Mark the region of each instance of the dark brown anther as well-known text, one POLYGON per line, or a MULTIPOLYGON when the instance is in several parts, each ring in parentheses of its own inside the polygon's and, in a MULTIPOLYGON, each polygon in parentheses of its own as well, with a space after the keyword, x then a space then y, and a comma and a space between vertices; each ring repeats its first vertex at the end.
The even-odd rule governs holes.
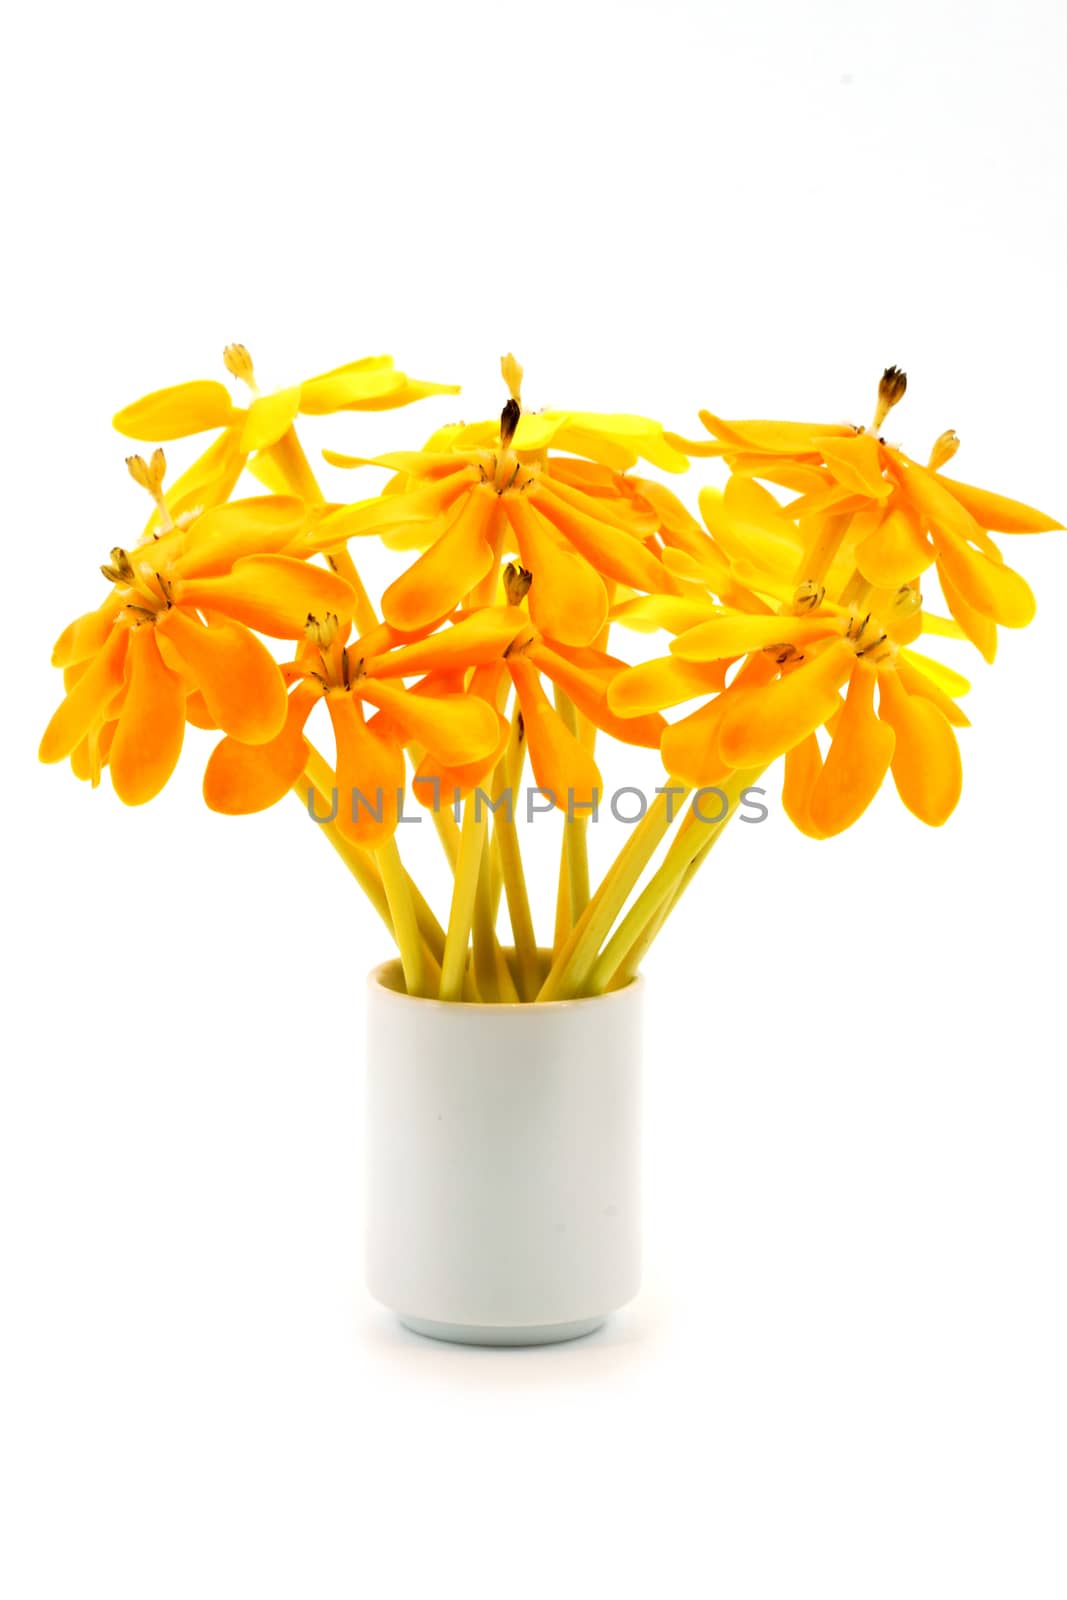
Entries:
POLYGON ((507 601, 510 606, 519 606, 529 591, 533 580, 531 572, 518 564, 509 562, 504 570, 503 579, 507 601))
POLYGON ((501 442, 504 447, 509 446, 517 428, 521 413, 519 404, 514 398, 510 398, 502 410, 500 427, 501 435, 501 442))
POLYGON ((885 369, 879 383, 877 404, 871 431, 877 434, 890 410, 903 398, 907 387, 907 377, 905 372, 895 366, 891 366, 885 369))
POLYGON ((131 585, 134 579, 134 573, 128 554, 123 547, 114 547, 110 553, 111 558, 110 563, 102 566, 100 570, 109 581, 116 584, 131 585))

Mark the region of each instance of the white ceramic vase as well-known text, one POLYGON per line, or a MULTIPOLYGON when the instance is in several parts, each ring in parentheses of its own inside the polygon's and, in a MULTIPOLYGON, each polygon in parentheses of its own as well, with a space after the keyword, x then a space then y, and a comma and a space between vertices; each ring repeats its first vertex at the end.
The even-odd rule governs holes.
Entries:
POLYGON ((636 1294, 640 1280, 640 1092, 642 981, 601 997, 533 1005, 444 1003, 403 994, 399 962, 390 962, 370 974, 368 1004, 366 1154, 367 1282, 371 1293, 418 1333, 452 1341, 490 1345, 541 1344, 589 1334, 636 1294))

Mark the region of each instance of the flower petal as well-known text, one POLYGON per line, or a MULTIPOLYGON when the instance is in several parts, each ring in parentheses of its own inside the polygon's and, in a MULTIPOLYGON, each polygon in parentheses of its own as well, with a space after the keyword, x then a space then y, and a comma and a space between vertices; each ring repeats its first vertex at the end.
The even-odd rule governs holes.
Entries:
POLYGON ((866 580, 879 587, 898 588, 920 576, 934 562, 935 548, 922 534, 912 511, 905 505, 895 505, 889 509, 872 530, 860 539, 855 549, 856 564, 866 580))
MULTIPOLYGON (((606 523, 566 502, 549 482, 543 481, 528 497, 538 510, 599 573, 638 590, 662 593, 676 592, 677 585, 661 560, 639 539, 622 529, 606 523)), ((507 504, 516 503, 509 497, 507 504)))
POLYGON ((910 695, 928 699, 937 707, 952 726, 965 727, 970 725, 969 720, 948 693, 932 680, 923 667, 936 664, 908 652, 912 657, 911 662, 903 655, 897 659, 897 672, 905 688, 910 695))
MULTIPOLYGON (((574 481, 567 469, 584 465, 596 472, 604 472, 602 468, 570 458, 553 458, 549 465, 549 471, 541 476, 541 486, 550 490, 553 497, 585 515, 623 531, 641 541, 658 532, 660 518, 658 512, 641 504, 647 497, 644 492, 639 498, 625 491, 640 485, 647 489, 645 480, 624 480, 611 473, 605 473, 606 482, 602 484, 582 480, 574 481)), ((662 495, 682 510, 680 503, 663 488, 662 495)))
POLYGON ((495 709, 475 695, 420 696, 396 685, 369 678, 359 679, 356 690, 361 697, 386 712, 405 737, 420 745, 448 767, 460 766, 476 761, 495 750, 499 734, 499 718, 495 709))
POLYGON ((361 708, 352 695, 334 693, 326 697, 327 708, 334 728, 336 744, 336 768, 338 799, 337 824, 341 833, 352 842, 363 847, 373 848, 387 840, 395 830, 406 777, 403 751, 399 744, 366 725, 361 708))
POLYGON ((205 803, 214 811, 230 815, 241 815, 265 810, 284 797, 301 776, 307 756, 304 728, 308 715, 321 694, 320 685, 304 682, 297 685, 289 696, 285 722, 280 734, 266 743, 252 746, 227 736, 217 745, 208 761, 203 781, 205 803))
POLYGON ((588 645, 599 635, 607 619, 609 607, 607 588, 595 568, 566 543, 558 531, 527 498, 508 495, 501 500, 515 536, 523 565, 533 574, 527 601, 531 617, 538 628, 549 637, 570 645, 588 645))
POLYGON ((887 671, 879 675, 879 717, 893 728, 896 740, 892 761, 892 773, 900 798, 910 811, 930 826, 941 826, 956 807, 962 790, 962 764, 956 737, 947 719, 931 700, 908 693, 896 672, 887 671))
POLYGON ((677 635, 692 629, 720 612, 720 608, 703 596, 645 595, 615 605, 610 612, 610 619, 633 631, 648 632, 664 631, 677 635))
POLYGON ((245 743, 262 744, 276 737, 285 723, 288 697, 278 665, 261 641, 238 622, 217 620, 205 625, 175 606, 160 616, 157 625, 198 686, 210 714, 220 729, 245 743))
POLYGON ((876 670, 857 661, 852 673, 844 708, 838 719, 829 752, 811 792, 809 815, 812 822, 826 837, 838 834, 853 824, 870 804, 888 772, 895 741, 892 727, 877 718, 873 705, 873 693, 878 674, 876 670))
POLYGON ((700 410, 700 420, 713 436, 727 443, 784 455, 818 456, 825 440, 853 437, 855 430, 847 425, 831 425, 759 420, 725 421, 709 411, 700 410))
POLYGON ((992 663, 996 657, 998 642, 997 625, 988 617, 976 610, 964 598, 947 573, 942 567, 938 574, 943 596, 950 611, 963 633, 976 647, 987 662, 992 663))
POLYGON ((162 790, 177 764, 184 738, 186 691, 181 678, 167 667, 159 652, 154 626, 131 629, 127 666, 128 687, 110 750, 109 764, 114 791, 126 805, 144 804, 162 790))
MULTIPOLYGON (((229 496, 241 475, 246 459, 239 447, 240 428, 228 427, 165 492, 164 499, 172 520, 196 508, 204 509, 223 503, 229 496)), ((160 515, 157 507, 149 518, 144 534, 146 540, 159 531, 160 515)))
POLYGON ((837 640, 783 677, 767 685, 740 688, 730 694, 719 736, 719 753, 734 770, 766 765, 821 726, 838 708, 838 690, 848 677, 857 659, 849 643, 837 640))
POLYGON ((266 449, 278 442, 290 427, 300 408, 301 386, 296 385, 265 395, 256 396, 249 407, 240 441, 240 448, 246 454, 266 449))
POLYGON ((51 661, 53 666, 63 668, 88 660, 102 649, 111 633, 116 618, 124 603, 115 590, 96 610, 83 615, 68 625, 54 645, 51 661))
POLYGON ((729 557, 752 562, 771 573, 793 580, 805 544, 796 526, 768 490, 748 478, 732 476, 721 495, 709 487, 699 491, 699 505, 709 531, 729 557))
POLYGON ((306 508, 303 501, 293 496, 269 495, 236 501, 207 510, 191 524, 187 538, 187 549, 169 566, 172 575, 205 577, 226 574, 240 558, 255 554, 277 553, 291 543, 300 532, 306 519, 306 508))
POLYGON ((883 459, 877 438, 865 433, 842 438, 825 438, 819 441, 819 449, 826 464, 840 484, 854 493, 878 500, 887 498, 893 490, 893 483, 883 475, 883 459))
POLYGON ((470 487, 445 519, 432 545, 383 593, 382 613, 389 624, 406 631, 421 630, 449 613, 466 595, 470 594, 494 564, 492 538, 498 511, 498 497, 490 491, 470 487))
POLYGON ((938 479, 959 503, 984 529, 1006 533, 1027 534, 1061 529, 1063 524, 1030 506, 997 494, 937 474, 938 479))
POLYGON ((939 687, 945 694, 955 697, 968 693, 971 685, 969 680, 940 661, 910 649, 902 652, 900 659, 916 668, 939 687))
POLYGON ((46 728, 39 749, 41 762, 50 763, 66 759, 108 709, 118 692, 124 685, 124 669, 131 629, 122 625, 114 627, 102 647, 88 664, 57 709, 46 728))
POLYGON ((724 712, 728 704, 728 697, 721 693, 717 698, 667 728, 661 739, 661 758, 670 777, 694 788, 716 785, 729 775, 731 769, 718 750, 718 737, 724 712))
POLYGON ((692 628, 675 639, 670 646, 672 656, 687 662, 709 662, 729 660, 748 653, 787 644, 804 645, 844 631, 844 621, 832 617, 744 615, 724 613, 692 628))
POLYGON ((303 639, 308 614, 320 619, 333 612, 344 622, 352 619, 356 598, 350 585, 330 571, 284 555, 260 555, 240 559, 229 574, 213 577, 192 576, 175 580, 171 591, 175 605, 220 612, 252 629, 275 638, 303 639))
POLYGON ((154 391, 116 413, 113 419, 115 430, 138 441, 162 442, 185 437, 210 429, 227 426, 233 418, 235 409, 229 392, 222 384, 214 381, 194 381, 154 391))
POLYGON ((1018 628, 1027 626, 1036 613, 1036 600, 1027 582, 1012 569, 967 546, 942 530, 938 543, 938 570, 947 576, 951 585, 976 612, 1005 627, 1018 628))
POLYGON ((897 469, 901 484, 930 527, 936 548, 939 569, 945 570, 956 589, 976 611, 1007 627, 1026 627, 1037 609, 1032 592, 1021 576, 1002 563, 980 525, 936 475, 914 463, 898 458, 897 469))
POLYGON ((527 652, 527 658, 568 695, 580 713, 602 731, 623 742, 658 749, 665 726, 663 718, 657 714, 622 718, 611 711, 608 699, 608 684, 626 668, 623 663, 604 658, 614 672, 605 681, 543 644, 536 644, 527 652))
POLYGON ((520 658, 511 658, 508 664, 522 713, 533 772, 538 786, 547 791, 558 808, 567 810, 569 805, 589 805, 601 792, 601 780, 599 770, 591 754, 569 730, 545 694, 534 666, 520 658))
POLYGON ((376 679, 409 676, 456 667, 467 668, 502 658, 508 646, 522 633, 532 634, 530 622, 522 610, 510 607, 485 607, 469 614, 442 630, 409 644, 375 655, 365 652, 364 667, 367 675, 376 679))
POLYGON ((306 381, 302 386, 300 412, 310 415, 327 415, 346 408, 355 409, 361 408, 365 402, 397 394, 405 387, 405 373, 392 368, 391 358, 387 358, 391 364, 386 368, 367 368, 358 362, 306 381))
POLYGON ((644 662, 620 672, 608 688, 607 701, 610 708, 617 716, 624 718, 648 715, 722 690, 725 685, 725 662, 695 663, 681 660, 672 656, 644 662))
POLYGON ((826 836, 823 831, 811 819, 811 798, 823 767, 823 761, 817 737, 813 732, 786 753, 782 799, 783 809, 800 832, 817 840, 826 836))

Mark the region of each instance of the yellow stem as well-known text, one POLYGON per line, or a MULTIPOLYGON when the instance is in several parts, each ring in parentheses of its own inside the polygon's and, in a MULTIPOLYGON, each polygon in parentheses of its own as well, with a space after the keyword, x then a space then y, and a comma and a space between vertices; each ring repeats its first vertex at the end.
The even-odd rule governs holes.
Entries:
MULTIPOLYGON (((571 815, 569 806, 564 822, 563 844, 567 881, 567 917, 569 925, 573 925, 588 903, 590 896, 590 883, 587 840, 588 815, 571 815)), ((574 737, 588 745, 590 741, 587 729, 582 727, 575 706, 558 684, 555 688, 556 708, 565 724, 574 737)), ((557 912, 557 930, 560 925, 560 916, 557 912)))
POLYGON ((570 884, 566 848, 566 834, 562 836, 558 875, 552 953, 554 962, 561 954, 572 931, 572 924, 570 916, 570 884))
POLYGON ((484 835, 481 867, 478 878, 473 921, 473 949, 475 980, 484 1000, 518 1002, 519 996, 496 935, 492 901, 492 888, 490 866, 490 841, 488 831, 484 835))
POLYGON ((324 497, 294 427, 290 425, 286 432, 268 452, 269 458, 277 467, 291 493, 304 500, 310 505, 321 505, 324 497))
POLYGON ((758 779, 763 769, 752 769, 733 773, 720 787, 727 800, 728 810, 720 820, 710 822, 690 809, 659 868, 623 919, 598 958, 589 981, 587 993, 598 994, 609 988, 618 988, 635 975, 644 956, 686 888, 736 812, 741 794, 758 779))
POLYGON ((396 934, 407 993, 414 996, 428 995, 429 973, 409 880, 402 865, 395 839, 391 838, 375 851, 396 934))
MULTIPOLYGON (((314 506, 321 506, 324 497, 294 427, 290 426, 282 438, 271 448, 270 457, 278 468, 291 492, 314 506)), ((335 572, 349 583, 356 595, 353 620, 358 635, 364 635, 377 625, 376 614, 347 546, 343 545, 325 553, 327 562, 335 572)))
POLYGON ((434 825, 451 870, 454 876, 459 855, 460 833, 451 810, 444 802, 439 794, 431 809, 434 825))
POLYGON ((853 572, 841 593, 839 604, 846 607, 853 605, 861 607, 871 592, 872 586, 857 568, 853 572))
MULTIPOLYGON (((380 872, 371 853, 351 843, 334 822, 320 824, 333 846, 370 898, 389 928, 391 935, 396 936, 380 872)), ((308 784, 316 791, 320 815, 332 810, 332 795, 336 785, 335 774, 319 751, 308 742, 308 753, 304 779, 293 788, 306 807, 308 784)), ((443 955, 445 934, 421 892, 405 872, 421 935, 426 943, 430 958, 435 965, 439 965, 443 955)))
MULTIPOLYGON (((391 937, 396 938, 391 912, 379 872, 372 858, 345 839, 335 822, 316 823, 352 875, 389 931, 391 937)), ((306 811, 309 788, 315 792, 317 806, 325 813, 331 809, 329 789, 323 791, 307 772, 292 785, 292 792, 306 811)))
POLYGON ((802 560, 795 580, 798 585, 807 581, 822 586, 852 519, 850 514, 825 516, 817 525, 813 539, 802 560))
POLYGON ((496 845, 515 949, 519 992, 522 1001, 533 1001, 540 985, 540 966, 535 933, 529 902, 514 811, 522 769, 524 750, 521 719, 516 714, 508 747, 497 769, 498 778, 494 783, 494 797, 499 796, 502 782, 511 786, 512 808, 501 807, 493 815, 493 840, 496 845))
POLYGON ((538 996, 539 1000, 570 998, 582 992, 595 963, 599 949, 631 891, 669 828, 672 819, 670 802, 675 797, 661 792, 632 832, 555 958, 538 996))
POLYGON ((463 824, 441 974, 440 999, 454 1002, 461 998, 480 870, 488 808, 475 806, 475 794, 467 798, 463 824))

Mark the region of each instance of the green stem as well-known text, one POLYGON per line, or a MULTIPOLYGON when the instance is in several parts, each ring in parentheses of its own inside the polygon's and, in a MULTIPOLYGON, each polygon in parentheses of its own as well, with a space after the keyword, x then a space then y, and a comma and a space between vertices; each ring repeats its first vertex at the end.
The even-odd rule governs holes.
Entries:
MULTIPOLYGON (((391 912, 380 874, 372 858, 345 839, 335 821, 317 824, 356 881, 387 928, 391 937, 396 938, 391 912)), ((329 790, 324 792, 307 772, 292 785, 292 793, 306 811, 309 789, 314 791, 318 805, 329 810, 329 790)))

